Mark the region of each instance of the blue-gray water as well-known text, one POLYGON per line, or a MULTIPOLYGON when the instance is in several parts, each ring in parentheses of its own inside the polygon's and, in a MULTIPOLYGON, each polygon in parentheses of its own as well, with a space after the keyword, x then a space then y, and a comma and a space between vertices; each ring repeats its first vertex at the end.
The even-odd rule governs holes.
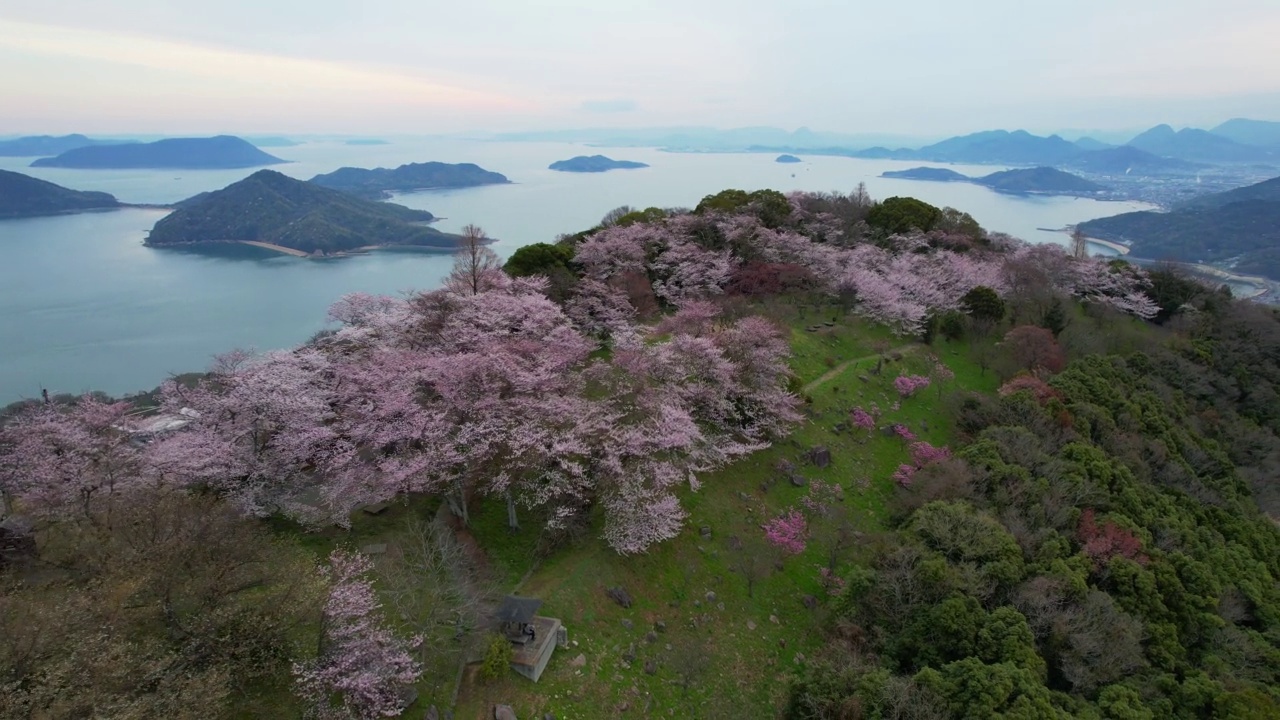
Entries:
MULTIPOLYGON (((380 251, 361 256, 321 261, 286 257, 238 245, 211 252, 148 249, 140 243, 163 211, 133 210, 0 222, 0 403, 38 395, 42 387, 61 393, 95 389, 117 394, 152 388, 169 374, 204 369, 213 354, 237 347, 269 349, 296 345, 323 327, 326 307, 347 291, 394 293, 434 287, 449 269, 450 257, 414 251, 380 251)), ((415 139, 379 146, 349 146, 336 142, 272 149, 273 154, 296 162, 274 168, 301 179, 345 165, 368 167, 427 161, 471 162, 505 174, 517 184, 401 196, 396 201, 443 216, 437 227, 451 231, 473 222, 501 240, 494 248, 504 256, 523 244, 547 240, 594 225, 609 210, 620 205, 691 208, 703 196, 729 187, 848 191, 865 181, 873 197, 907 195, 970 212, 983 226, 1035 241, 1064 242, 1065 236, 1037 231, 1144 207, 1071 198, 1022 198, 996 194, 976 185, 879 179, 880 172, 919 164, 815 156, 798 165, 776 164, 770 154, 672 154, 650 149, 598 149, 562 144, 473 142, 450 139, 415 139), (650 169, 579 175, 546 170, 552 161, 595 152, 650 163, 650 169)), ((0 168, 23 172, 76 189, 109 191, 127 203, 167 203, 232 183, 253 170, 217 171, 76 170, 26 167, 30 159, 0 158, 0 168)), ((963 173, 986 173, 996 168, 954 168, 963 173)))

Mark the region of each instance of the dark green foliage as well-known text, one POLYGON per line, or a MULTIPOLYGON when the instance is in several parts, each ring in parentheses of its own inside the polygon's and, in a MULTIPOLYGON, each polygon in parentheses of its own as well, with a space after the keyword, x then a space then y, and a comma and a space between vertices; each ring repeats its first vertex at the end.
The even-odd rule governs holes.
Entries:
POLYGON ((953 311, 949 311, 940 318, 938 330, 943 336, 949 340, 962 340, 966 333, 967 329, 965 316, 961 313, 953 311))
POLYGON ((219 191, 203 194, 180 204, 179 209, 157 222, 146 241, 148 245, 157 246, 207 242, 258 241, 304 251, 338 252, 373 245, 406 245, 451 250, 456 247, 456 236, 443 233, 421 224, 432 219, 430 213, 393 204, 364 200, 333 190, 290 178, 274 171, 262 170, 219 191))
POLYGON ((502 268, 507 274, 516 277, 536 275, 550 275, 558 271, 568 269, 573 256, 571 251, 563 246, 544 243, 535 243, 518 248, 508 259, 502 268))
POLYGON ((956 234, 965 236, 975 241, 979 241, 985 238, 986 232, 970 214, 950 207, 942 208, 940 219, 934 229, 950 234, 956 234))
POLYGON ((1159 323, 1165 322, 1183 306, 1189 303, 1195 298, 1206 293, 1209 289, 1203 284, 1182 274, 1173 267, 1162 267, 1148 271, 1149 288, 1146 292, 1149 297, 1160 306, 1160 311, 1154 320, 1159 323))
POLYGON ((1065 306, 1061 298, 1055 297, 1051 302, 1044 314, 1040 323, 1040 326, 1050 330, 1056 338, 1066 327, 1068 322, 1065 306))
MULTIPOLYGON (((967 482, 952 482, 960 469, 917 473, 908 494, 933 502, 903 501, 897 528, 848 579, 834 626, 864 628, 856 654, 841 633, 795 683, 790 717, 838 717, 838 707, 880 708, 882 687, 905 682, 945 703, 950 717, 1244 718, 1280 716, 1280 531, 1271 518, 1280 508, 1273 486, 1280 460, 1274 383, 1280 380, 1280 322, 1275 311, 1209 294, 1195 295, 1191 322, 1170 346, 1148 341, 1143 354, 1081 357, 1050 381, 1055 395, 961 396, 953 404, 957 429, 971 440, 957 452, 967 482)), ((1102 318, 1094 331, 1105 334, 1124 321, 1102 318)))
POLYGON ((516 277, 538 275, 545 276, 550 283, 547 292, 548 296, 559 302, 567 301, 579 277, 571 265, 573 254, 570 248, 562 244, 535 243, 521 247, 512 254, 503 267, 506 274, 516 277))
POLYGON ((502 635, 498 633, 491 633, 487 639, 480 671, 482 676, 487 680, 496 680, 502 677, 507 673, 514 655, 511 643, 502 635))
POLYGON ((667 212, 657 207, 650 207, 643 210, 637 210, 622 215, 616 219, 615 224, 623 227, 638 223, 644 224, 657 222, 667 217, 667 212))
POLYGON ((775 228, 782 226, 790 216, 791 207, 784 194, 774 190, 758 190, 749 193, 743 190, 729 189, 703 198, 694 210, 695 214, 705 214, 709 212, 717 212, 729 214, 737 212, 748 207, 766 227, 775 228))
POLYGON ((1006 308, 1004 301, 994 289, 984 286, 977 286, 968 292, 961 300, 962 305, 970 316, 976 320, 998 322, 1003 319, 1006 308))
POLYGON ((870 226, 889 235, 909 232, 914 229, 927 232, 933 229, 942 220, 942 211, 936 207, 912 197, 890 197, 871 209, 866 219, 870 226))

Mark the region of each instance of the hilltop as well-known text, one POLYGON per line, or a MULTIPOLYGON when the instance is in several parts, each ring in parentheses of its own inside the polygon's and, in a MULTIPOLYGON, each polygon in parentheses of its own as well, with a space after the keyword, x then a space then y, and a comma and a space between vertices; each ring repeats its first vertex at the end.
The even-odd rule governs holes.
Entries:
POLYGON ((314 184, 342 191, 359 197, 371 199, 386 199, 396 192, 403 193, 434 189, 468 187, 492 184, 505 184, 511 182, 504 175, 486 170, 472 163, 451 164, 438 162, 405 164, 393 169, 381 168, 369 169, 344 167, 329 173, 317 175, 310 180, 314 184))
POLYGON ((1170 158, 1161 157, 1127 144, 1126 146, 1102 148, 1085 152, 1067 161, 1064 166, 1087 172, 1109 175, 1123 175, 1133 173, 1141 175, 1179 173, 1191 172, 1207 166, 1203 164, 1170 158))
POLYGON ((1174 131, 1168 124, 1161 124, 1150 129, 1133 138, 1127 145, 1146 151, 1154 155, 1189 161, 1212 162, 1254 162, 1275 158, 1275 153, 1257 147, 1243 145, 1223 136, 1203 130, 1191 128, 1174 131))
POLYGON ((921 167, 905 170, 884 172, 881 177, 941 182, 966 182, 981 185, 998 192, 1017 194, 1032 193, 1062 195, 1093 195, 1106 189, 1105 187, 1069 173, 1047 167, 1041 167, 1001 171, 980 177, 971 177, 946 168, 921 167))
POLYGON ((551 170, 567 172, 593 173, 619 169, 636 169, 650 167, 646 164, 634 161, 614 160, 602 155, 594 155, 592 156, 577 156, 570 159, 555 162, 548 166, 551 170))
POLYGON ((73 149, 51 158, 41 158, 32 163, 32 167, 57 167, 91 169, 140 169, 144 168, 203 169, 227 169, 257 167, 288 162, 262 151, 245 140, 232 136, 218 136, 207 138, 176 138, 147 143, 90 146, 73 149))
POLYGON ((99 145, 107 145, 124 144, 124 141, 97 140, 91 139, 81 134, 72 134, 64 136, 30 136, 9 140, 0 141, 0 156, 9 157, 23 157, 52 156, 78 148, 99 145))
POLYGON ((1276 148, 1280 148, 1280 122, 1270 121, 1264 121, 1236 118, 1227 121, 1211 129, 1210 133, 1227 138, 1241 144, 1276 148))
POLYGON ((157 222, 146 241, 147 245, 155 247, 201 243, 232 242, 262 243, 307 253, 331 254, 371 246, 401 245, 452 250, 456 237, 422 225, 433 219, 432 213, 392 204, 363 200, 341 192, 291 178, 274 171, 262 170, 221 190, 203 194, 180 204, 175 212, 157 222))
POLYGON ((1228 265, 1238 272, 1261 275, 1280 280, 1280 177, 1254 185, 1193 199, 1168 212, 1136 212, 1088 221, 1079 225, 1080 229, 1091 237, 1128 244, 1136 257, 1160 260, 1228 265))
POLYGON ((6 219, 54 215, 86 211, 117 208, 121 205, 112 195, 102 192, 77 191, 19 173, 0 170, 0 219, 6 219))

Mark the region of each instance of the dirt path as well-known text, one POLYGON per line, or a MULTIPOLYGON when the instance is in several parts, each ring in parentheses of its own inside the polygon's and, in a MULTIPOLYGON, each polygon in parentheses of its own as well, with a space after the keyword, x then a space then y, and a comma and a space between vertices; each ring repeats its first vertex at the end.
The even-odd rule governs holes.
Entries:
POLYGON ((819 387, 843 373, 849 366, 875 359, 880 356, 895 353, 905 354, 919 350, 925 346, 919 343, 910 344, 887 350, 883 353, 878 353, 845 361, 830 370, 815 380, 803 386, 803 391, 808 393, 819 387))

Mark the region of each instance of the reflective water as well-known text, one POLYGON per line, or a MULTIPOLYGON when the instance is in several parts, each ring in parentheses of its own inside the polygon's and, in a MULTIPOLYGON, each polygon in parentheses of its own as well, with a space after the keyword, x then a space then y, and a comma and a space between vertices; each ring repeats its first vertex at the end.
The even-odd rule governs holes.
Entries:
MULTIPOLYGON (((326 307, 347 291, 390 293, 434 287, 449 269, 450 257, 410 250, 388 250, 332 260, 299 259, 235 245, 199 252, 143 248, 142 241, 164 210, 130 210, 0 222, 0 403, 38 395, 42 386, 58 393, 97 389, 116 394, 152 388, 168 374, 203 369, 212 354, 236 347, 275 348, 298 344, 323 327, 326 307)), ((972 214, 983 226, 1036 241, 1064 242, 1064 235, 1039 230, 1142 208, 1140 204, 1099 202, 1085 199, 1004 196, 976 186, 878 178, 880 172, 919 164, 815 156, 798 165, 775 164, 772 154, 673 154, 651 149, 587 148, 564 144, 475 142, 452 139, 411 139, 380 146, 311 143, 270 152, 295 162, 273 168, 301 179, 345 165, 368 167, 427 161, 472 162, 508 176, 516 184, 399 196, 395 201, 441 215, 437 228, 450 231, 474 222, 499 239, 494 249, 505 256, 519 246, 590 227, 617 205, 691 207, 703 196, 730 187, 848 191, 864 181, 873 196, 913 195, 936 205, 957 207, 972 214), (652 168, 590 175, 552 172, 545 167, 553 161, 594 152, 649 163, 652 168)), ((76 189, 108 191, 127 203, 168 203, 236 181, 253 171, 128 171, 28 168, 29 159, 0 158, 0 168, 23 172, 76 189)), ((960 173, 985 174, 1000 168, 959 166, 960 173)))

